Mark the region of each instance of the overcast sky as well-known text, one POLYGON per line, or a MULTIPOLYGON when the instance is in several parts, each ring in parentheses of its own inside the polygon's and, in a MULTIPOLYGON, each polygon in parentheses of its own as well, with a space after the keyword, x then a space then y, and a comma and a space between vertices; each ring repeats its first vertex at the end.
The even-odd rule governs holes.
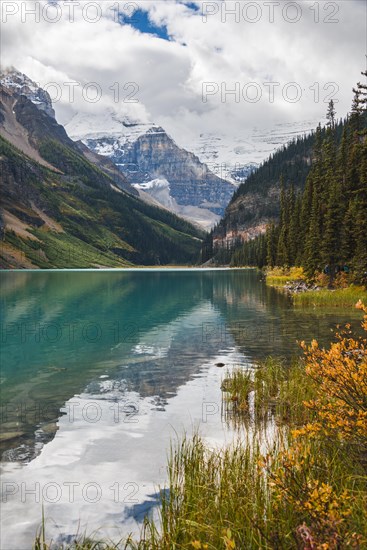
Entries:
POLYGON ((13 65, 48 89, 53 98, 61 92, 61 98, 54 104, 58 120, 65 124, 76 111, 97 112, 112 108, 118 112, 162 125, 175 137, 226 130, 235 133, 254 126, 265 127, 281 122, 322 119, 329 97, 335 99, 338 116, 345 116, 351 105, 353 88, 366 64, 366 2, 362 0, 323 2, 308 1, 290 2, 283 0, 263 2, 188 2, 172 0, 156 1, 55 1, 51 3, 2 0, 2 65, 13 65), (73 99, 69 82, 75 82, 73 99), (58 83, 59 90, 49 83, 58 83), (234 89, 236 94, 225 94, 234 89))

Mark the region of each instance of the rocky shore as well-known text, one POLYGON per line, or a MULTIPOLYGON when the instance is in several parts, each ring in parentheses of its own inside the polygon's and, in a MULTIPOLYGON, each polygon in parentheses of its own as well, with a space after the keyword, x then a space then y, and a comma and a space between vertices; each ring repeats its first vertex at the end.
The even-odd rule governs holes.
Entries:
POLYGON ((321 290, 321 287, 315 284, 311 283, 307 283, 306 281, 302 280, 296 280, 294 281, 287 281, 287 283, 283 286, 284 290, 291 294, 299 294, 304 292, 313 291, 317 291, 321 290))

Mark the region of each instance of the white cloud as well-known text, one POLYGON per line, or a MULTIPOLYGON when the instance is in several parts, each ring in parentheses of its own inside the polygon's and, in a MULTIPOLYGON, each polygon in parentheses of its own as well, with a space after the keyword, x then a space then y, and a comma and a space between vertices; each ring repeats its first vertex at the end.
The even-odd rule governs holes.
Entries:
MULTIPOLYGON (((84 1, 74 4, 75 22, 70 22, 68 5, 62 0, 58 1, 58 8, 50 6, 43 2, 19 1, 12 5, 18 8, 18 14, 5 16, 11 9, 10 2, 2 2, 2 63, 15 66, 43 85, 54 81, 62 87, 62 99, 54 105, 59 121, 66 123, 76 110, 99 112, 114 106, 119 112, 163 125, 179 141, 180 135, 193 136, 205 131, 226 130, 237 134, 255 125, 266 127, 275 123, 322 118, 326 109, 325 100, 334 87, 324 88, 329 83, 335 83, 338 116, 345 116, 352 101, 351 88, 359 78, 364 64, 366 4, 358 0, 323 2, 304 0, 297 2, 278 1, 274 3, 274 22, 269 21, 269 2, 196 2, 201 12, 195 12, 183 4, 171 0, 135 2, 148 12, 155 25, 165 25, 172 40, 166 41, 138 31, 127 25, 120 25, 110 7, 119 5, 121 11, 127 8, 127 2, 98 1, 102 15, 96 23, 90 22, 97 12, 84 1), (224 96, 219 91, 240 86, 240 91, 251 82, 255 82, 262 94, 261 100, 254 104, 240 96, 237 103, 233 95, 224 96), (95 81, 102 90, 102 99, 96 103, 87 103, 82 94, 82 86, 95 81), (41 16, 39 21, 23 12, 25 7, 40 6, 50 18, 60 14, 59 22, 51 23, 41 16), (287 101, 283 92, 291 82, 296 82, 303 98, 294 103, 287 101), (220 90, 203 103, 202 88, 205 81, 214 83, 220 90), (134 87, 122 88, 128 82, 135 82, 139 88, 135 95, 140 103, 126 103, 127 94, 134 91, 134 87), (69 101, 69 89, 63 82, 79 81, 73 102, 69 101), (116 105, 110 87, 119 82, 120 100, 116 105), (274 89, 274 103, 269 102, 269 87, 266 82, 280 83, 274 89), (202 12, 216 7, 219 12, 203 21, 202 12), (240 9, 240 21, 227 12, 231 9, 240 9), (282 13, 289 19, 301 14, 300 20, 294 23, 284 20, 282 13), (315 21, 315 4, 319 6, 319 22, 315 21), (261 17, 255 24, 246 19, 255 18, 256 12, 261 17), (328 17, 339 22, 326 22, 328 17)), ((288 86, 289 98, 297 90, 288 86)), ((248 88, 249 95, 256 90, 248 88)))

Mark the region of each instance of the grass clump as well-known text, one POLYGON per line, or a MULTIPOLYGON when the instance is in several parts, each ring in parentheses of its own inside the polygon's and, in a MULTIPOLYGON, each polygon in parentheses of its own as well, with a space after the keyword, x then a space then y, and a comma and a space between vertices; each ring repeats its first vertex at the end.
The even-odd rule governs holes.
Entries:
POLYGON ((253 377, 251 372, 240 369, 232 371, 231 375, 224 379, 221 387, 222 391, 227 393, 226 404, 225 403, 227 409, 232 408, 237 412, 249 413, 249 394, 253 391, 254 387, 253 377))
POLYGON ((278 425, 299 425, 303 423, 309 415, 304 406, 304 400, 313 396, 315 389, 313 382, 305 377, 305 367, 303 359, 296 359, 289 365, 277 358, 269 357, 255 372, 255 392, 254 399, 256 416, 259 420, 268 418, 273 416, 278 425))
POLYGON ((312 380, 306 378, 304 361, 300 359, 294 360, 290 366, 279 358, 269 357, 252 370, 236 369, 223 380, 222 387, 224 394, 224 413, 227 419, 232 419, 232 423, 238 424, 237 420, 240 413, 256 421, 265 421, 274 418, 278 425, 291 423, 295 425, 302 424, 308 417, 308 413, 303 404, 304 399, 312 399, 315 389, 312 380))

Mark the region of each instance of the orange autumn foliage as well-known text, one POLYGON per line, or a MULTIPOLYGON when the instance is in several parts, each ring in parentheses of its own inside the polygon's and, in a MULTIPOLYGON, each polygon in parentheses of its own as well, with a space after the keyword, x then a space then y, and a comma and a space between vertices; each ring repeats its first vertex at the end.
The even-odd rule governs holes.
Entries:
MULTIPOLYGON (((306 434, 311 436, 321 432, 324 435, 354 444, 363 453, 367 453, 367 339, 362 337, 358 338, 351 337, 350 327, 348 324, 343 331, 337 334, 337 341, 331 345, 329 350, 321 349, 315 339, 309 347, 303 342, 301 343, 306 359, 306 373, 316 384, 316 398, 304 404, 313 412, 315 420, 300 430, 295 431, 293 435, 306 434)), ((356 307, 364 311, 362 326, 363 330, 367 333, 367 308, 359 301, 356 307)))

